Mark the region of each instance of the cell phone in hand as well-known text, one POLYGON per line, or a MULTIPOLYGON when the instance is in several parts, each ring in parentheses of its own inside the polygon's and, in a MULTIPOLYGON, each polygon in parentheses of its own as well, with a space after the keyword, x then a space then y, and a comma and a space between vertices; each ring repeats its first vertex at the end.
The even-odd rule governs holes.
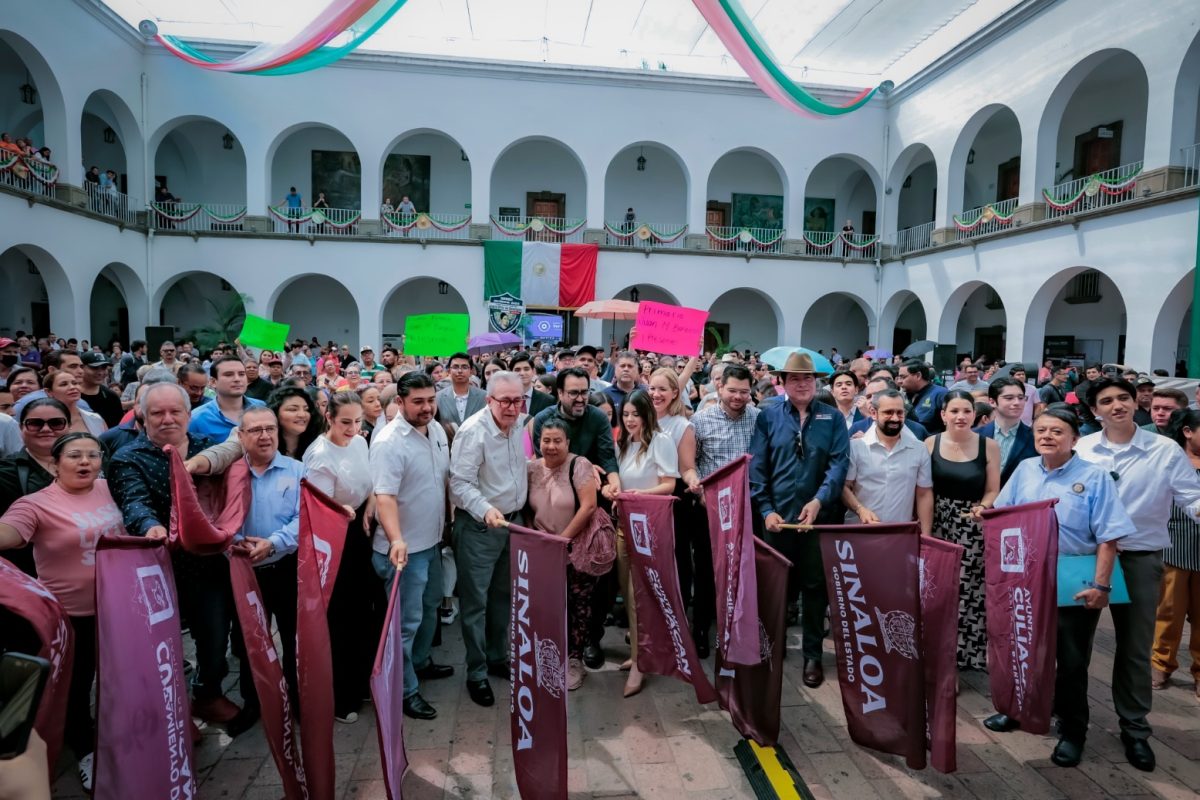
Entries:
POLYGON ((0 657, 0 760, 12 759, 24 753, 38 710, 50 669, 50 663, 43 658, 9 651, 0 657))

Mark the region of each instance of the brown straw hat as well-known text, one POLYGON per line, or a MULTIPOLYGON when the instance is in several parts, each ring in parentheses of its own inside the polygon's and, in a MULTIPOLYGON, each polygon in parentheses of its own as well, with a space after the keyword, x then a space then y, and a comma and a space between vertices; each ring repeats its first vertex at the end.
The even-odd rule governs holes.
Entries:
POLYGON ((828 377, 828 373, 816 370, 812 358, 809 354, 800 352, 794 352, 789 355, 783 367, 779 369, 772 370, 772 374, 781 375, 790 373, 811 374, 819 378, 828 377))

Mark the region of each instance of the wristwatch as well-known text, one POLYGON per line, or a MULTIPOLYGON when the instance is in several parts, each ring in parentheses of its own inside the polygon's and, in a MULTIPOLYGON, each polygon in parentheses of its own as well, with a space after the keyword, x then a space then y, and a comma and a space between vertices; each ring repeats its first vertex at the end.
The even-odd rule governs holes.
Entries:
POLYGON ((1092 581, 1087 581, 1086 585, 1107 594, 1112 592, 1112 587, 1103 585, 1092 581))

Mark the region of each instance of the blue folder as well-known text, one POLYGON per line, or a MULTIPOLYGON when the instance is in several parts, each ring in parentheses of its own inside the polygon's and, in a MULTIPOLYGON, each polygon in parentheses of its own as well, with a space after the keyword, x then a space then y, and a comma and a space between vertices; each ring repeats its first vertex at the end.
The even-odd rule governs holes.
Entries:
MULTIPOLYGON (((1082 606, 1082 602, 1074 599, 1074 595, 1090 587, 1089 583, 1094 580, 1097 560, 1096 555, 1058 555, 1057 577, 1057 606, 1082 606)), ((1127 588, 1120 561, 1115 560, 1110 581, 1112 591, 1109 595, 1109 604, 1121 604, 1130 602, 1127 588)))

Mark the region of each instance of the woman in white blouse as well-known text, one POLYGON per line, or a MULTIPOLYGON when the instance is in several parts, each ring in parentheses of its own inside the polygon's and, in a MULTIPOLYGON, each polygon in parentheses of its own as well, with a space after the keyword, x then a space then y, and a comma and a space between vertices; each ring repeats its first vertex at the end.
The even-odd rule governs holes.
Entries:
MULTIPOLYGON (((677 448, 671 438, 659 428, 657 415, 649 395, 643 390, 638 389, 629 394, 622 407, 620 423, 621 433, 617 446, 622 492, 667 495, 672 494, 680 474, 677 448)), ((644 680, 637 666, 637 624, 633 593, 629 578, 629 562, 624 532, 620 530, 617 541, 619 579, 629 618, 631 658, 621 667, 630 671, 624 690, 624 696, 629 697, 640 692, 644 680)), ((602 493, 610 500, 616 500, 616 494, 610 486, 605 486, 602 493)))
POLYGON ((355 514, 355 519, 349 526, 328 610, 333 672, 335 718, 340 722, 353 723, 369 687, 369 678, 386 606, 382 585, 371 565, 370 521, 373 516, 374 497, 367 442, 360 434, 363 417, 362 400, 356 392, 336 392, 331 396, 326 412, 327 431, 312 443, 304 454, 305 478, 312 485, 355 514))

